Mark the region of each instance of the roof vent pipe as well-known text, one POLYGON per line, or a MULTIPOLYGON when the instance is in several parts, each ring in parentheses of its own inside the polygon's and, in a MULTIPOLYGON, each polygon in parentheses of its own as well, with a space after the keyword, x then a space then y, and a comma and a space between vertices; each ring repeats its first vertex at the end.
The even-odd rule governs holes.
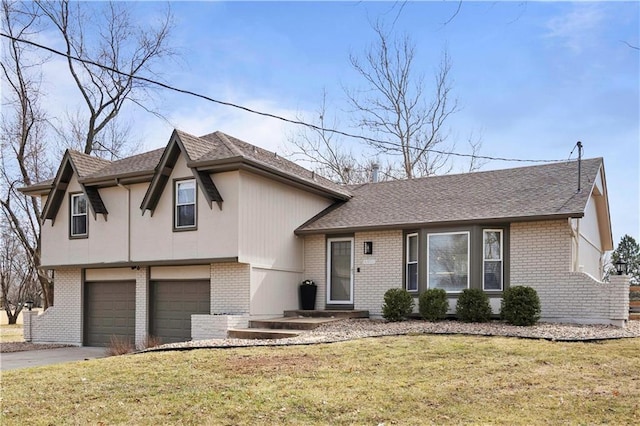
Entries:
POLYGON ((377 183, 379 180, 379 164, 375 163, 372 166, 372 181, 373 183, 377 183))
POLYGON ((583 146, 581 141, 578 141, 576 145, 577 145, 578 149, 578 186, 577 193, 581 193, 581 162, 583 150, 583 146))

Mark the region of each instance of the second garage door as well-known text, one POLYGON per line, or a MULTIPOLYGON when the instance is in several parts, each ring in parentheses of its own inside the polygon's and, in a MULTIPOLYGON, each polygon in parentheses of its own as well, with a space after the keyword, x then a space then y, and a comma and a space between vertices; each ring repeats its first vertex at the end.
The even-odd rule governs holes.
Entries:
POLYGON ((159 338, 162 344, 191 340, 191 314, 210 314, 210 281, 151 281, 150 302, 150 335, 159 338))

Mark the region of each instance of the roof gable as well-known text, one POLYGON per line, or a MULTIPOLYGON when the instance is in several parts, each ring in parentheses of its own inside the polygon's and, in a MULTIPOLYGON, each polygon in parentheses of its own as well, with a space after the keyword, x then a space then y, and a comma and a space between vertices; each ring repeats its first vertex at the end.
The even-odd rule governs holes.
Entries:
POLYGON ((536 218, 582 217, 593 186, 603 162, 601 158, 583 160, 581 170, 583 190, 578 193, 578 161, 573 161, 546 165, 453 175, 436 176, 410 180, 380 182, 351 187, 353 198, 347 203, 341 205, 298 228, 297 233, 341 232, 346 230, 384 228, 402 228, 451 223, 529 220, 536 218))
MULTIPOLYGON (((164 150, 156 169, 150 185, 146 192, 140 207, 143 213, 148 209, 152 215, 154 211, 180 155, 184 156, 188 165, 193 156, 200 155, 208 150, 205 143, 196 137, 180 131, 174 130, 169 142, 164 150)), ((221 196, 209 174, 199 172, 193 168, 191 169, 198 184, 205 196, 211 209, 212 203, 214 200, 221 210, 223 200, 221 196)))
MULTIPOLYGON (((69 184, 74 174, 77 176, 79 183, 82 178, 91 174, 112 163, 109 161, 71 150, 66 150, 60 166, 52 183, 50 192, 42 212, 42 220, 50 219, 54 222, 60 207, 62 203, 69 184)), ((97 188, 88 187, 82 183, 80 183, 83 192, 89 202, 90 208, 95 219, 97 214, 102 214, 106 217, 108 212, 101 198, 97 188)))

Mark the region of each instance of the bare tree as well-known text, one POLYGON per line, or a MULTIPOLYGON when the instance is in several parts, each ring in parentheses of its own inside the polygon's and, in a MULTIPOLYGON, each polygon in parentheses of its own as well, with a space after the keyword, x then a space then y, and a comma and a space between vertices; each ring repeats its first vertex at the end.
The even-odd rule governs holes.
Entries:
POLYGON ((439 67, 435 74, 434 92, 430 100, 427 99, 424 77, 414 71, 415 46, 408 36, 398 40, 390 39, 379 23, 373 27, 377 38, 376 42, 366 53, 363 59, 354 55, 350 56, 351 65, 364 81, 365 87, 360 90, 346 90, 347 96, 358 117, 357 125, 372 132, 376 140, 368 143, 380 153, 400 157, 403 177, 410 178, 448 172, 451 168, 449 157, 446 152, 451 150, 453 146, 447 146, 448 132, 446 125, 448 118, 458 110, 457 100, 452 97, 450 75, 451 63, 448 53, 444 51, 439 67))
POLYGON ((111 2, 98 6, 64 0, 56 2, 36 1, 38 7, 56 28, 64 40, 68 68, 86 106, 86 114, 68 114, 66 122, 57 132, 64 137, 65 145, 72 142, 86 153, 109 158, 117 158, 121 156, 128 133, 128 123, 116 119, 128 100, 146 109, 152 88, 148 83, 138 80, 135 76, 157 77, 159 60, 172 55, 173 51, 169 45, 169 37, 172 24, 172 16, 169 9, 156 27, 143 27, 132 15, 126 4, 119 2, 111 2), (105 65, 100 67, 71 59, 71 56, 105 65), (89 14, 97 8, 99 14, 89 14))
POLYGON ((12 232, 4 225, 0 232, 1 237, 0 244, 0 297, 2 308, 6 312, 9 324, 16 324, 19 315, 26 301, 39 299, 39 292, 36 279, 33 274, 33 269, 29 267, 28 259, 25 258, 25 252, 19 241, 17 241, 16 234, 12 232))
MULTIPOLYGON (((0 122, 1 137, 0 154, 0 203, 2 218, 22 248, 24 261, 31 269, 31 275, 36 276, 40 284, 44 307, 48 307, 53 302, 52 282, 46 271, 40 271, 40 222, 41 206, 37 200, 17 192, 17 188, 44 180, 50 177, 51 169, 47 163, 44 143, 45 137, 45 115, 40 107, 41 60, 17 41, 10 40, 4 45, 1 64, 3 85, 2 102, 3 113, 0 122)), ((38 31, 36 14, 25 8, 24 4, 2 0, 2 28, 12 37, 20 38, 33 36, 38 31)))
MULTIPOLYGON (((327 101, 327 92, 323 91, 321 104, 317 112, 317 120, 312 120, 317 127, 313 128, 305 128, 294 134, 288 136, 288 143, 295 148, 287 155, 294 160, 302 160, 311 164, 313 170, 323 176, 335 182, 346 184, 355 184, 370 181, 373 167, 376 160, 371 158, 367 161, 363 157, 357 158, 346 145, 343 139, 334 133, 326 129, 330 128, 334 129, 338 127, 337 118, 328 118, 327 101)), ((306 117, 298 117, 299 121, 304 121, 306 117)))

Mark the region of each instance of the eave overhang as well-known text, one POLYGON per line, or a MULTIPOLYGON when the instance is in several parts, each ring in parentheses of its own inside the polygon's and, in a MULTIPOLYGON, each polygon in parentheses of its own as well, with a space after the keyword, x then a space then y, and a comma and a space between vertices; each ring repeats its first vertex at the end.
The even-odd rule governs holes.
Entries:
POLYGON ((42 220, 50 219, 54 223, 60 207, 61 206, 69 184, 74 175, 77 177, 83 193, 89 202, 90 209, 95 220, 97 214, 102 214, 106 220, 108 212, 100 196, 98 189, 93 187, 88 186, 82 183, 68 150, 64 154, 63 159, 54 179, 46 202, 42 214, 42 220))
MULTIPOLYGON (((302 229, 307 225, 302 225, 293 232, 297 235, 342 234, 347 233, 364 232, 388 230, 397 230, 459 226, 482 225, 500 224, 533 221, 555 220, 584 217, 584 212, 563 213, 544 215, 521 216, 486 218, 478 218, 462 220, 442 221, 429 221, 375 225, 365 225, 349 226, 312 229, 302 229)), ((332 206, 326 210, 337 208, 332 206)))
POLYGON ((217 173, 229 171, 244 170, 273 179, 277 181, 303 189, 310 192, 343 201, 349 200, 352 196, 336 191, 332 190, 318 183, 308 180, 280 171, 263 163, 241 156, 218 160, 201 162, 195 161, 191 161, 186 165, 201 171, 205 171, 213 173, 217 173))

